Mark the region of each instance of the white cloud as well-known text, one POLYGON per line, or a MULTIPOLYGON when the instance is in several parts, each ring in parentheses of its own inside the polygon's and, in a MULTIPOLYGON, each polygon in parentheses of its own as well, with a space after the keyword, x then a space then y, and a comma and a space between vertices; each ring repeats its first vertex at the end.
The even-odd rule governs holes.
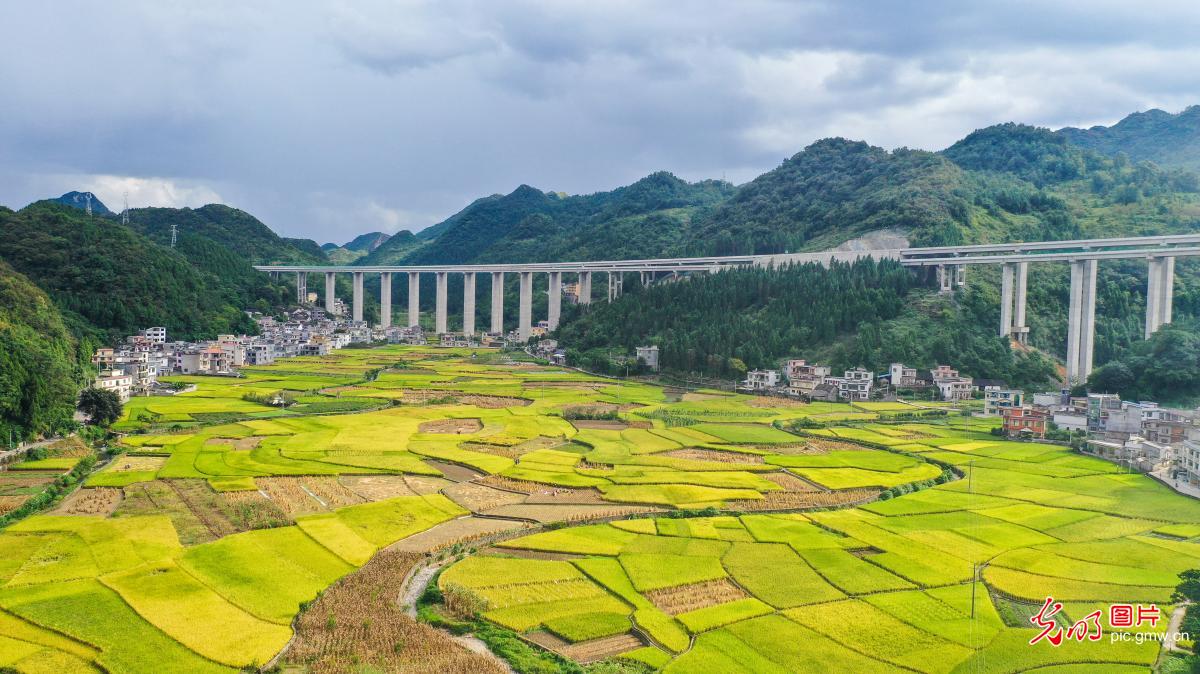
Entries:
POLYGON ((65 185, 76 185, 72 189, 92 192, 113 211, 120 212, 126 193, 131 208, 148 207, 170 207, 174 208, 197 207, 213 203, 224 203, 221 195, 207 185, 185 180, 152 177, 148 178, 111 175, 91 175, 87 176, 56 176, 65 185))

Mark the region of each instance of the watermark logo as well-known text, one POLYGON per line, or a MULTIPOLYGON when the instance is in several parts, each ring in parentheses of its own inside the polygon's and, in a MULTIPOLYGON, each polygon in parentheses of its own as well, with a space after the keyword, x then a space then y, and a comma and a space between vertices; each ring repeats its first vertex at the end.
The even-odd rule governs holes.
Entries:
MULTIPOLYGON (((1030 646, 1045 641, 1056 647, 1068 640, 1097 642, 1103 640, 1104 630, 1102 620, 1105 612, 1099 609, 1088 614, 1078 621, 1068 624, 1059 615, 1064 605, 1048 596, 1039 612, 1030 618, 1030 622, 1041 631, 1029 641, 1030 646)), ((1108 607, 1107 624, 1111 630, 1138 628, 1148 624, 1150 628, 1156 627, 1162 615, 1158 605, 1126 604, 1113 604, 1108 607)), ((1148 640, 1165 640, 1168 635, 1155 632, 1110 632, 1110 641, 1135 641, 1140 644, 1148 640)), ((1189 635, 1183 633, 1173 635, 1175 639, 1189 640, 1189 635)))

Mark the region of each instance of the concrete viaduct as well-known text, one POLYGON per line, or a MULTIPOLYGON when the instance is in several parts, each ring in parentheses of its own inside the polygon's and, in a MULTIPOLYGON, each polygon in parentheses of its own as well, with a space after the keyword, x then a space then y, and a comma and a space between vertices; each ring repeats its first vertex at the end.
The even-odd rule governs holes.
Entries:
POLYGON ((964 285, 968 265, 1001 265, 1002 301, 999 334, 1025 343, 1029 332, 1025 322, 1027 277, 1030 263, 1069 263, 1071 276, 1067 360, 1068 382, 1081 384, 1092 371, 1098 262, 1113 259, 1146 259, 1149 265, 1145 335, 1148 339, 1158 328, 1171 321, 1175 258, 1200 256, 1200 234, 858 251, 604 261, 513 264, 398 266, 320 266, 264 265, 255 268, 273 274, 296 273, 298 301, 307 299, 307 275, 325 274, 325 309, 333 312, 336 274, 353 274, 352 320, 363 321, 364 274, 379 274, 381 281, 380 323, 385 327, 392 325, 392 274, 408 274, 408 326, 418 325, 420 274, 435 274, 435 332, 449 333, 447 302, 449 274, 463 274, 464 289, 462 333, 475 334, 476 275, 491 274, 491 333, 503 333, 503 284, 506 273, 519 275, 518 336, 525 341, 532 333, 533 274, 546 274, 549 297, 548 324, 551 331, 559 325, 564 274, 576 274, 581 304, 591 303, 593 275, 606 274, 608 302, 621 295, 625 274, 636 273, 645 286, 662 274, 703 273, 748 266, 772 267, 789 264, 847 262, 866 257, 898 260, 903 266, 935 268, 942 293, 964 285))

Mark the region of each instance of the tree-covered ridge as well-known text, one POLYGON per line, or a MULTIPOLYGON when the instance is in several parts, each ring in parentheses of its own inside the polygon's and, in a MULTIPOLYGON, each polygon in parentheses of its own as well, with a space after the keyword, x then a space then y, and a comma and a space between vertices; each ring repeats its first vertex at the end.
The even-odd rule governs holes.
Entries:
POLYGON ((1147 160, 1163 166, 1200 170, 1200 106, 1191 106, 1174 115, 1158 109, 1130 114, 1115 125, 1109 127, 1097 126, 1086 129, 1067 127, 1056 132, 1074 145, 1108 155, 1125 154, 1135 162, 1147 160))
POLYGON ((179 233, 207 239, 225 248, 253 264, 322 263, 326 256, 311 241, 298 246, 290 240, 282 238, 255 217, 239 209, 219 204, 210 204, 197 209, 185 208, 154 208, 132 209, 129 213, 130 227, 160 244, 167 245, 171 239, 171 227, 175 224, 179 233))
POLYGON ((75 209, 49 202, 37 202, 17 212, 0 211, 0 257, 43 289, 66 314, 80 317, 79 327, 92 326, 116 338, 152 325, 162 325, 179 338, 211 337, 215 333, 253 331, 253 325, 244 313, 250 292, 238 283, 253 274, 254 283, 265 292, 286 292, 282 287, 274 288, 263 275, 253 271, 245 261, 221 246, 199 236, 180 235, 180 247, 175 250, 154 243, 114 218, 90 217, 75 209))
POLYGON ((603 351, 615 347, 627 353, 640 345, 658 344, 662 366, 674 371, 735 378, 751 368, 776 368, 783 357, 803 357, 829 363, 838 371, 862 365, 877 372, 898 361, 922 368, 949 362, 976 376, 1041 385, 1048 382, 1054 371, 1048 359, 1013 352, 994 329, 984 329, 978 313, 990 314, 985 302, 968 302, 961 305, 932 295, 911 271, 894 262, 864 259, 852 264, 836 263, 828 269, 812 264, 773 269, 761 268, 730 270, 635 290, 613 304, 601 303, 572 315, 558 334, 574 360, 587 366, 603 366, 603 351))
POLYGON ((88 362, 93 343, 80 344, 69 332, 59 311, 43 291, 4 262, 0 260, 0 442, 17 441, 40 435, 50 435, 72 426, 76 392, 87 371, 84 364, 88 362))
POLYGON ((687 226, 695 213, 719 203, 733 193, 734 187, 718 180, 689 183, 665 172, 656 173, 627 186, 606 192, 572 196, 544 192, 524 184, 508 195, 480 199, 445 221, 416 236, 430 242, 417 248, 413 242, 390 240, 361 261, 365 264, 396 262, 416 264, 513 261, 579 260, 630 257, 682 250, 687 226))

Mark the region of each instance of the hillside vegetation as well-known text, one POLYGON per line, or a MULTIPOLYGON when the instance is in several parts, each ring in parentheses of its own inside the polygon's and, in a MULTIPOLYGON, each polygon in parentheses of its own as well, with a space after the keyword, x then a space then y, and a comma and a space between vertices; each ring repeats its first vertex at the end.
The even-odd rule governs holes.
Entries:
POLYGON ((0 261, 0 443, 22 440, 41 434, 51 435, 72 425, 76 394, 93 344, 79 344, 68 330, 60 313, 44 292, 4 262, 0 261))

